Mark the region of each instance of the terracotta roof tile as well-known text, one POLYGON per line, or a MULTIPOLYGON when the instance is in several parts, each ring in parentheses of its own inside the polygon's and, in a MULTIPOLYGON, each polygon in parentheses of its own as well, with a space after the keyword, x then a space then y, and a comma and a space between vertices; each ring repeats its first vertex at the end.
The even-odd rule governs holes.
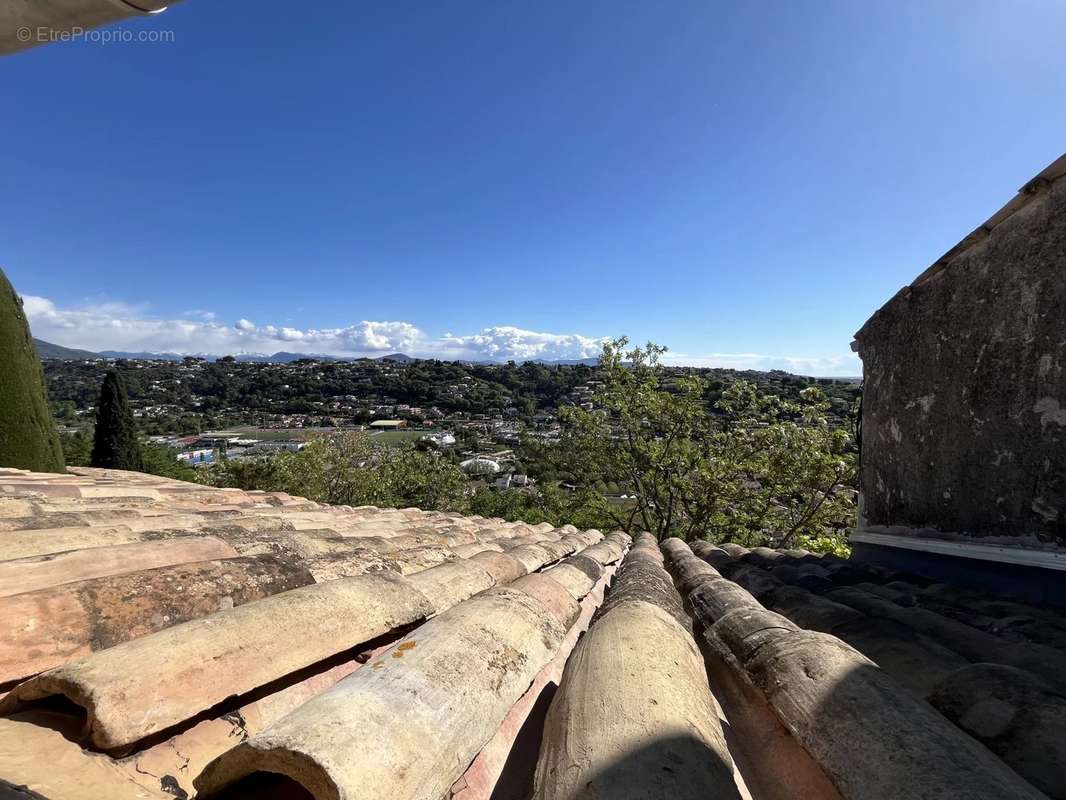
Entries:
POLYGON ((0 793, 61 799, 263 796, 334 798, 578 798, 592 787, 613 800, 654 796, 742 797, 746 800, 1040 797, 1062 797, 1065 625, 1062 613, 800 550, 752 549, 638 537, 409 509, 327 506, 280 493, 214 489, 136 473, 78 469, 62 476, 0 469, 0 691, 11 690, 0 702, 0 793))
POLYGON ((201 561, 132 572, 60 585, 0 598, 0 685, 32 675, 94 652, 186 621, 315 582, 305 566, 272 555, 201 561))
POLYGON ((165 566, 237 556, 236 550, 220 539, 213 537, 184 537, 175 539, 139 542, 55 553, 0 562, 0 597, 96 578, 165 566))
POLYGON ((703 659, 689 630, 674 617, 681 598, 668 594, 673 588, 653 538, 639 539, 620 569, 603 608, 570 659, 547 717, 536 777, 536 797, 548 800, 582 797, 607 797, 622 800, 655 797, 701 800, 705 798, 740 798, 715 701, 708 687, 703 659))
POLYGON ((553 659, 567 631, 581 615, 576 601, 563 587, 545 574, 520 577, 514 584, 485 591, 449 609, 411 633, 369 664, 265 731, 221 755, 195 782, 201 793, 210 797, 257 773, 283 774, 297 781, 319 797, 441 797, 458 778, 496 731, 542 668, 553 659))
MULTIPOLYGON (((706 576, 687 597, 713 650, 755 689, 818 762, 845 797, 1043 797, 1066 796, 1059 767, 1062 758, 1056 711, 1066 711, 1066 697, 1044 680, 1062 676, 1063 653, 1045 645, 1009 642, 920 605, 930 588, 921 579, 807 553, 700 544, 692 548, 708 560, 700 561, 687 546, 675 540, 663 545, 675 575, 703 571, 706 576), (978 724, 980 702, 996 704, 1007 713, 993 733, 978 724), (985 671, 971 666, 971 661, 1027 666, 1000 677, 994 665, 982 689, 974 687, 985 671), (1019 713, 1031 723, 1010 727, 1019 713), (999 750, 1002 762, 977 742, 999 750), (871 756, 875 752, 893 752, 892 759, 871 756), (932 712, 927 699, 947 714, 932 712)), ((931 593, 946 605, 975 593, 941 587, 931 593)), ((1029 610, 1053 627, 1058 612, 1033 608, 1029 610)), ((1014 612, 1024 611, 1024 604, 1008 603, 1014 612)), ((989 611, 995 603, 983 597, 989 611)))

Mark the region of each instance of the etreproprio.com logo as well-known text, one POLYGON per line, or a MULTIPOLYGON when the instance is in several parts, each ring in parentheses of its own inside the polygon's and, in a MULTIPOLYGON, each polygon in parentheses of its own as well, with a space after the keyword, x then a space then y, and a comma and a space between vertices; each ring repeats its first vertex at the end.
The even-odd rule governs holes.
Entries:
POLYGON ((84 41, 99 44, 124 43, 168 43, 174 41, 174 31, 157 29, 143 30, 133 30, 126 28, 87 29, 79 27, 60 29, 44 26, 33 27, 23 26, 16 31, 16 36, 19 42, 36 44, 43 43, 84 41))

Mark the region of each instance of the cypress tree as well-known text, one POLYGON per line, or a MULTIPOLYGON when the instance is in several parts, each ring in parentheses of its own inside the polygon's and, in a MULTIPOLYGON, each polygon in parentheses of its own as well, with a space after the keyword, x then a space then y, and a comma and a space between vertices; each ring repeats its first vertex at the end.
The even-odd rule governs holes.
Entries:
POLYGON ((98 403, 94 443, 90 462, 93 467, 139 471, 144 471, 144 461, 128 399, 124 382, 116 371, 109 371, 103 382, 98 403))
POLYGON ((0 466, 47 472, 63 472, 65 468, 59 437, 49 411, 42 367, 32 340, 20 297, 15 292, 4 273, 0 269, 0 466))

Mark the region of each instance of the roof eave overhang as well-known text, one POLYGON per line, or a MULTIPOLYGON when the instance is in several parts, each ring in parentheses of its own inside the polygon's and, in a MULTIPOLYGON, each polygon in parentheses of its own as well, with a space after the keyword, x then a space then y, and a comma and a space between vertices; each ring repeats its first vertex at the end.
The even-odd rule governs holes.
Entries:
POLYGON ((44 44, 69 41, 89 30, 133 17, 157 14, 180 0, 11 0, 0 5, 0 55, 8 55, 44 44))
POLYGON ((1052 183, 1066 175, 1066 154, 1063 154, 1023 186, 1014 197, 987 220, 938 259, 908 285, 902 288, 873 314, 855 335, 852 350, 861 354, 861 349, 872 322, 888 307, 908 299, 912 291, 945 270, 959 255, 989 237, 995 228, 1049 189, 1052 183))

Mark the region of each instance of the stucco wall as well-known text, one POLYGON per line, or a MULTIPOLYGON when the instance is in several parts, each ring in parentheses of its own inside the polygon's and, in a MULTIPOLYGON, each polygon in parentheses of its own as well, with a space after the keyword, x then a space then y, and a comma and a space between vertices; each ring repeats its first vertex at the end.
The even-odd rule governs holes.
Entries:
POLYGON ((925 527, 974 535, 1037 535, 1046 541, 1066 541, 1066 179, 1057 180, 993 229, 989 236, 955 256, 944 269, 917 282, 894 297, 855 336, 864 367, 862 462, 863 526, 868 529, 883 526, 925 527))

